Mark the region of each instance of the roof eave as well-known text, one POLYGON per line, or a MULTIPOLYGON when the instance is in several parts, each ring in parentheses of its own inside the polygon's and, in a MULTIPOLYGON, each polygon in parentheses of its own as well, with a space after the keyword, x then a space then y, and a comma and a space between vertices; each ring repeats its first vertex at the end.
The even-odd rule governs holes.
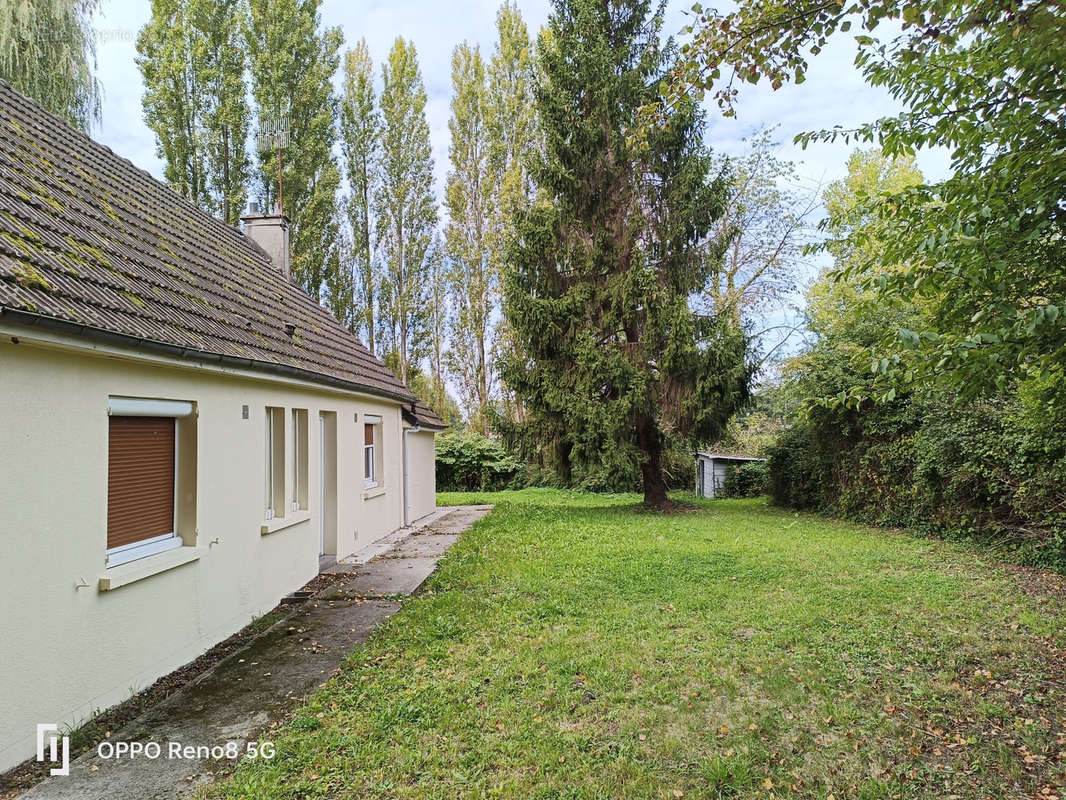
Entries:
POLYGON ((221 364, 284 377, 294 378, 334 388, 386 398, 401 403, 411 403, 415 399, 413 395, 394 392, 352 381, 348 381, 290 365, 232 356, 189 348, 125 334, 0 305, 0 317, 6 317, 30 327, 37 327, 86 339, 188 360, 212 361, 221 364))

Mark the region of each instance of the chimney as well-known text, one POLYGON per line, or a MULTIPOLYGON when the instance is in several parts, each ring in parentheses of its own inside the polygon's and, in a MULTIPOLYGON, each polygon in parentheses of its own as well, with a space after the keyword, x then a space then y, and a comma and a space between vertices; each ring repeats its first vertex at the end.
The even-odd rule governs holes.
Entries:
POLYGON ((240 218, 244 228, 244 235, 265 252, 273 264, 288 280, 290 276, 289 219, 276 208, 273 213, 261 213, 258 203, 253 201, 248 204, 248 213, 240 218))

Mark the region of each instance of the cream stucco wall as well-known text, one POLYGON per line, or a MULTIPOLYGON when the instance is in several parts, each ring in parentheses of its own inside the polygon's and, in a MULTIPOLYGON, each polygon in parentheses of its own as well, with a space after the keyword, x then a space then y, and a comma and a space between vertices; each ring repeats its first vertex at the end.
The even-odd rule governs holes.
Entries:
POLYGON ((408 460, 407 468, 408 504, 408 521, 413 522, 434 511, 436 505, 435 478, 435 437, 433 431, 422 431, 410 432, 407 436, 408 460))
MULTIPOLYGON (((325 548, 343 558, 403 524, 401 416, 399 406, 386 400, 201 365, 129 356, 116 350, 75 348, 61 337, 0 326, 0 631, 0 770, 34 755, 36 722, 73 725, 183 665, 269 609, 318 573, 320 501, 319 412, 335 413, 336 441, 336 539, 325 548), (183 468, 177 493, 192 504, 191 517, 178 524, 191 562, 103 592, 99 580, 149 565, 156 556, 109 570, 105 566, 107 489, 108 399, 110 395, 194 401, 195 469, 183 468), (265 407, 284 407, 287 446, 291 447, 291 408, 308 409, 309 520, 261 535, 265 506, 265 407), (366 413, 382 416, 382 492, 367 498, 363 478, 363 417, 366 413)), ((291 512, 292 478, 286 471, 286 515, 291 512)), ((420 509, 435 502, 431 495, 413 501, 420 509)), ((411 463, 427 456, 422 446, 411 463)))

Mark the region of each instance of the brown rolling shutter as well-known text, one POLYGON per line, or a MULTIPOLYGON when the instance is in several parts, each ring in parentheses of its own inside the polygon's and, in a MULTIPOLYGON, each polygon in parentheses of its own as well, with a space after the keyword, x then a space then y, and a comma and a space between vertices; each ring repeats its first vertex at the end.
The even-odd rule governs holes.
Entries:
POLYGON ((167 417, 133 417, 111 416, 109 428, 108 504, 107 545, 109 549, 174 532, 175 446, 175 419, 167 417))
POLYGON ((374 445, 374 425, 370 424, 365 424, 365 445, 374 445))

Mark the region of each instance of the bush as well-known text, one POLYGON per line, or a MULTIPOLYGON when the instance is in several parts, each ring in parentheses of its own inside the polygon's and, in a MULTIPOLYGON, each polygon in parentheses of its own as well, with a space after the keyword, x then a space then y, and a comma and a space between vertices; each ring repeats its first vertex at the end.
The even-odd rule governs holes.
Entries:
POLYGON ((889 405, 873 405, 832 415, 814 415, 790 427, 770 450, 768 484, 772 501, 784 507, 822 511, 867 523, 909 527, 947 538, 977 540, 1001 549, 1013 551, 1017 560, 1066 572, 1066 416, 1056 403, 1054 390, 1031 383, 999 396, 958 405, 931 392, 914 394, 889 405))
POLYGON ((751 461, 735 466, 731 465, 727 467, 725 480, 721 490, 721 496, 725 497, 742 498, 758 497, 766 494, 768 482, 768 466, 766 462, 758 461, 751 461))
POLYGON ((481 491, 507 489, 522 469, 521 463, 505 450, 500 442, 476 433, 463 431, 453 431, 436 436, 436 479, 438 491, 481 491))

